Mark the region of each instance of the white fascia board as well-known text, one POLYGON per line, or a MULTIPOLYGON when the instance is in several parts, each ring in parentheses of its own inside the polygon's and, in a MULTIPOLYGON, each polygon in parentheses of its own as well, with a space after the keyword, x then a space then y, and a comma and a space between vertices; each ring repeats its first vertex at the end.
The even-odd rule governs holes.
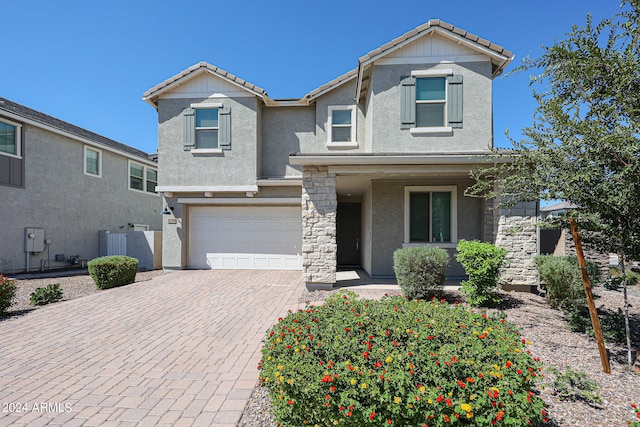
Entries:
POLYGON ((177 202, 180 204, 195 205, 243 205, 266 206, 275 206, 290 205, 299 206, 301 202, 301 198, 178 198, 177 202))
POLYGON ((260 187, 271 187, 294 186, 302 186, 302 178, 294 178, 290 179, 286 178, 280 179, 275 178, 273 179, 258 179, 256 184, 260 187))
POLYGON ((443 164, 481 164, 493 161, 503 162, 508 161, 502 158, 493 158, 489 157, 493 153, 485 154, 453 155, 435 155, 379 156, 306 156, 290 156, 289 161, 291 165, 326 165, 330 166, 335 165, 396 165, 443 164))
POLYGON ((87 139, 34 120, 23 117, 23 116, 12 113, 1 109, 0 114, 18 121, 24 124, 28 124, 39 128, 74 140, 95 148, 105 151, 111 152, 140 163, 144 163, 145 165, 154 167, 156 170, 158 167, 158 163, 132 155, 133 154, 121 151, 107 145, 102 144, 92 140, 87 139))
POLYGON ((245 185, 243 186, 156 186, 156 192, 189 193, 199 193, 204 192, 223 193, 246 192, 258 192, 258 185, 245 185))

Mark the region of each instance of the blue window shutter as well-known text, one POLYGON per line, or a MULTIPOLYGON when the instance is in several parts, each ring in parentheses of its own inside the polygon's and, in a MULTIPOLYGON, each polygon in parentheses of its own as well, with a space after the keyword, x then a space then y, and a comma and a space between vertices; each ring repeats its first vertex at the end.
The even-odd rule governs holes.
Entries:
POLYGON ((195 109, 188 107, 183 110, 183 124, 184 130, 183 146, 185 151, 189 151, 195 147, 195 109))
POLYGON ((408 76, 410 77, 403 77, 401 81, 401 129, 408 129, 415 127, 416 119, 415 109, 416 101, 416 86, 414 77, 408 76))
POLYGON ((463 128, 463 94, 462 75, 456 75, 448 76, 448 97, 447 101, 448 109, 448 122, 450 127, 455 128, 463 128))
POLYGON ((229 107, 219 108, 219 147, 222 149, 231 149, 231 112, 229 107))

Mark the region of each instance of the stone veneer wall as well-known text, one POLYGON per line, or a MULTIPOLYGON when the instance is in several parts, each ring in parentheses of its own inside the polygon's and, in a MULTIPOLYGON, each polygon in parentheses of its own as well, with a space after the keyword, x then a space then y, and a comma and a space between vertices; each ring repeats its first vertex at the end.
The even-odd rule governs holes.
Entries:
POLYGON ((534 260, 534 256, 538 255, 537 202, 520 204, 510 209, 501 209, 499 218, 497 234, 495 240, 496 245, 505 248, 508 252, 506 257, 507 265, 503 270, 501 279, 511 288, 528 287, 538 286, 538 275, 534 260))
POLYGON ((336 235, 336 213, 337 209, 336 178, 335 174, 329 173, 327 166, 305 166, 303 170, 302 201, 302 211, 303 231, 302 254, 303 279, 309 289, 331 289, 336 281, 337 252, 336 235))

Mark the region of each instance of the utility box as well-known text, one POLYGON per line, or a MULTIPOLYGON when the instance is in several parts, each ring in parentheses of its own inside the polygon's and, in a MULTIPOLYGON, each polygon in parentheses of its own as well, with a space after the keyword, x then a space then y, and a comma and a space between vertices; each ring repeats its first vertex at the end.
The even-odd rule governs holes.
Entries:
POLYGON ((42 253, 45 249, 45 230, 42 228, 25 228, 25 252, 34 253, 42 253))

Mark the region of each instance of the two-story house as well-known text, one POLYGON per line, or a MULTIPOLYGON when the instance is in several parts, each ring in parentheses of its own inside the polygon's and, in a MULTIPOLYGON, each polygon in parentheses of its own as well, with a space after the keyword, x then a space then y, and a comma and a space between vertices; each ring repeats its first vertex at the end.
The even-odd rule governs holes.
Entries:
POLYGON ((2 218, 0 225, 0 272, 7 274, 26 271, 57 269, 84 266, 87 260, 106 254, 128 254, 139 258, 141 268, 153 269, 154 234, 141 236, 138 232, 128 240, 120 239, 122 247, 111 253, 101 246, 100 234, 113 233, 113 237, 137 230, 160 231, 162 224, 162 200, 154 189, 157 183, 157 164, 147 153, 4 98, 0 98, 0 211, 2 218))
MULTIPOLYGON (((465 197, 465 189, 472 185, 469 170, 485 163, 493 145, 492 110, 492 83, 514 57, 507 49, 439 20, 432 20, 359 58, 357 67, 299 99, 272 100, 263 89, 203 61, 148 90, 142 98, 158 110, 160 178, 157 188, 172 214, 165 217, 163 259, 164 268, 203 268, 302 269, 305 284, 313 288, 333 287, 338 266, 360 266, 373 277, 393 276, 393 251, 410 245, 431 245, 445 248, 453 255, 458 239, 477 239, 506 244, 513 257, 525 259, 512 265, 511 284, 533 285, 529 258, 536 252, 535 232, 528 231, 514 240, 501 230, 510 224, 535 222, 535 206, 525 206, 511 212, 495 212, 484 199, 465 197)), ((452 280, 464 277, 464 269, 452 258, 447 274, 452 280)))

